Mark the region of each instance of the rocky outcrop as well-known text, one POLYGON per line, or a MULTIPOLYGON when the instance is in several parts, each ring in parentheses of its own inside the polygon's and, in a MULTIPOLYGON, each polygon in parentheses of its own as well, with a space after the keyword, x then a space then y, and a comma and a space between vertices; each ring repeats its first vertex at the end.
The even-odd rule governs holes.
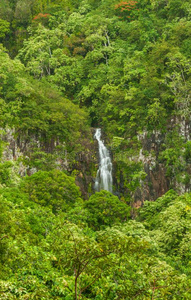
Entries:
MULTIPOLYGON (((125 181, 125 174, 120 174, 120 184, 118 184, 119 192, 124 194, 129 192, 134 200, 132 204, 135 207, 139 207, 143 204, 145 200, 153 201, 167 192, 171 188, 176 190, 179 194, 191 191, 191 156, 189 152, 186 159, 185 156, 185 145, 190 142, 191 132, 191 122, 183 119, 181 120, 174 116, 171 120, 168 126, 169 132, 174 130, 175 127, 178 135, 181 141, 180 152, 181 153, 177 159, 179 163, 179 167, 180 171, 176 169, 175 165, 168 166, 172 171, 171 175, 168 174, 167 169, 167 162, 163 159, 160 156, 163 150, 166 149, 165 140, 166 142, 167 133, 162 133, 159 131, 154 131, 151 133, 145 131, 143 134, 137 135, 141 145, 141 148, 139 154, 128 158, 135 162, 141 162, 146 176, 144 180, 140 181, 140 186, 133 193, 129 191, 125 190, 123 182, 125 181), (179 176, 178 172, 180 172, 179 176), (182 175, 181 173, 182 168, 182 175)), ((173 150, 173 146, 171 146, 171 150, 173 150)))
MULTIPOLYGON (((83 140, 83 148, 86 150, 79 153, 77 153, 76 157, 75 162, 72 167, 75 171, 76 177, 76 184, 79 186, 83 196, 87 200, 91 194, 94 193, 94 187, 97 169, 98 167, 98 160, 97 153, 98 155, 97 143, 95 139, 90 140, 86 139, 87 140, 83 140)), ((92 138, 94 135, 95 131, 92 127, 92 138)))
MULTIPOLYGON (((31 158, 35 151, 43 152, 47 154, 56 154, 54 164, 55 168, 66 171, 70 174, 73 174, 76 178, 76 184, 79 186, 83 196, 86 199, 93 193, 94 189, 94 181, 96 176, 97 164, 97 146, 96 141, 92 139, 86 138, 81 139, 81 144, 83 151, 74 154, 71 159, 70 155, 65 148, 65 145, 60 143, 58 139, 54 140, 54 138, 47 142, 43 137, 39 138, 39 136, 31 135, 17 135, 14 129, 7 128, 2 130, 1 138, 4 143, 4 149, 2 157, 2 161, 17 161, 18 167, 18 172, 20 176, 31 175, 39 170, 31 164, 31 158), (62 147, 61 153, 56 153, 57 146, 59 149, 62 147)), ((95 130, 92 128, 92 137, 95 130)))
POLYGON ((20 135, 16 133, 14 127, 13 129, 6 127, 8 128, 2 129, 2 131, 1 138, 4 143, 4 149, 2 157, 2 161, 18 161, 18 171, 20 176, 31 175, 37 171, 37 169, 26 164, 24 161, 30 161, 30 157, 31 155, 34 151, 34 149, 39 149, 39 151, 43 151, 47 153, 52 153, 55 148, 55 147, 59 145, 59 141, 53 140, 49 141, 49 143, 42 141, 40 143, 40 138, 34 135, 28 135, 26 134, 20 135))
MULTIPOLYGON (((71 160, 70 155, 59 141, 52 139, 48 141, 42 137, 37 136, 17 135, 14 129, 6 128, 1 136, 6 146, 4 150, 2 160, 18 161, 18 171, 20 176, 30 175, 38 170, 33 166, 26 164, 26 160, 30 161, 34 149, 50 154, 54 152, 57 147, 62 147, 62 153, 55 156, 55 167, 64 170, 75 176, 76 180, 76 184, 80 187, 83 196, 86 200, 94 191, 94 186, 99 160, 97 140, 93 139, 95 128, 91 131, 92 139, 87 137, 80 140, 82 150, 74 155, 71 160)), ((139 186, 133 190, 127 188, 126 181, 125 172, 120 170, 115 159, 115 154, 113 151, 113 173, 114 193, 120 197, 123 195, 129 196, 133 201, 131 204, 135 207, 141 206, 145 200, 153 201, 164 194, 171 188, 175 189, 180 193, 189 192, 191 189, 191 157, 188 157, 186 162, 184 157, 185 172, 188 176, 182 182, 177 180, 176 176, 168 176, 165 163, 160 159, 160 154, 164 147, 166 134, 159 131, 155 131, 151 133, 145 131, 137 136, 141 145, 140 152, 127 158, 131 161, 142 164, 142 170, 146 173, 146 177, 139 182, 139 186)), ((179 121, 179 135, 184 139, 185 143, 190 141, 191 133, 191 127, 190 122, 182 120, 182 122, 175 117, 169 126, 170 131, 179 121)), ((105 140, 107 137, 103 135, 105 140)))
POLYGON ((156 199, 161 196, 168 191, 170 187, 170 183, 166 175, 166 170, 164 164, 160 163, 158 159, 162 144, 164 143, 165 136, 159 132, 153 132, 151 135, 145 132, 143 135, 139 135, 139 140, 141 141, 142 147, 139 155, 138 160, 142 162, 145 173, 147 174, 145 179, 142 183, 141 187, 136 190, 134 196, 135 203, 140 201, 140 199, 142 204, 146 200, 152 201, 156 199), (147 152, 147 155, 143 154, 147 152))

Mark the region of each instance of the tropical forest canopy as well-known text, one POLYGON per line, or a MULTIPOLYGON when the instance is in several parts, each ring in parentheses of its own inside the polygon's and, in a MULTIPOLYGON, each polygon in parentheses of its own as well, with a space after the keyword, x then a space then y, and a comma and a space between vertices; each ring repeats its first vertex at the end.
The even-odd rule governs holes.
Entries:
POLYGON ((141 0, 136 1, 94 0, 77 1, 73 0, 0 0, 0 126, 1 130, 0 153, 0 299, 62 299, 69 300, 160 299, 191 299, 191 145, 190 136, 191 78, 191 5, 189 0, 141 0), (115 166, 114 195, 104 190, 94 193, 92 185, 86 183, 85 193, 76 183, 76 175, 83 180, 96 177, 96 165, 83 161, 86 152, 94 159, 92 131, 96 126, 103 129, 115 166), (162 168, 167 185, 157 200, 150 195, 147 200, 136 208, 135 197, 146 179, 151 186, 150 178, 140 159, 140 153, 149 159, 151 169, 162 168), (144 149, 144 141, 151 144, 149 152, 144 149), (157 149, 153 146, 152 137, 159 142, 157 149), (10 157, 9 149, 15 149, 10 157))

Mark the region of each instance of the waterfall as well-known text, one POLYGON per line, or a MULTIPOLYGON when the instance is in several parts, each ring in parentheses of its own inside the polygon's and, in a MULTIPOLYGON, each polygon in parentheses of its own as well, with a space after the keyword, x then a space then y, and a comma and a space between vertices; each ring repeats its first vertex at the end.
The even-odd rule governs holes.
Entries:
POLYGON ((105 146, 101 139, 101 129, 99 128, 97 128, 94 137, 96 138, 98 142, 99 152, 99 169, 98 169, 96 178, 95 183, 95 191, 106 190, 112 192, 112 163, 110 157, 109 152, 105 146))

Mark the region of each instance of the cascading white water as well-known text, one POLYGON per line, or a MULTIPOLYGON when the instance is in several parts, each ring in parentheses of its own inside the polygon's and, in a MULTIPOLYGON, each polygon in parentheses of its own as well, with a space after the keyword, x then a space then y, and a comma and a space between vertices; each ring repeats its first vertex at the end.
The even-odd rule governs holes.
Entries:
POLYGON ((99 128, 97 128, 94 137, 96 138, 98 142, 99 152, 99 169, 98 169, 96 178, 95 183, 95 189, 96 191, 105 190, 112 192, 112 163, 110 157, 109 152, 102 141, 101 140, 101 129, 99 128))

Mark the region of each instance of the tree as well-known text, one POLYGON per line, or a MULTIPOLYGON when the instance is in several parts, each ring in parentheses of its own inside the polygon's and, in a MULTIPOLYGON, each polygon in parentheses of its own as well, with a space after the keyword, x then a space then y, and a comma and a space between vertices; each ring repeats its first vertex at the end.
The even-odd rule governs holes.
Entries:
MULTIPOLYGON (((64 278, 69 279, 66 283, 66 290, 68 290, 68 295, 72 295, 72 291, 74 296, 75 300, 84 299, 88 297, 95 299, 96 293, 93 287, 104 277, 104 275, 111 271, 115 264, 118 263, 118 255, 120 256, 122 252, 126 251, 130 245, 130 239, 124 234, 115 228, 107 231, 99 231, 95 238, 91 231, 80 228, 73 224, 69 223, 64 224, 61 222, 59 227, 56 227, 54 232, 50 234, 48 239, 55 257, 55 263, 58 269, 61 269, 64 274, 64 278), (73 283, 69 280, 73 277, 73 283)), ((102 293, 98 293, 98 295, 102 293)))
POLYGON ((136 8, 138 1, 129 1, 127 2, 123 1, 119 2, 121 3, 115 4, 115 9, 120 18, 124 20, 128 20, 128 19, 132 18, 133 12, 136 10, 134 9, 139 10, 136 8))
POLYGON ((125 203, 119 200, 117 196, 115 196, 109 192, 102 190, 104 191, 98 192, 97 192, 89 198, 89 200, 84 203, 85 208, 88 210, 88 217, 87 222, 89 226, 95 230, 100 230, 100 228, 108 226, 111 226, 117 223, 126 222, 130 215, 130 207, 125 203))
POLYGON ((190 115, 190 105, 191 101, 190 96, 191 85, 190 76, 190 60, 188 60, 185 56, 180 53, 175 53, 170 59, 168 63, 169 70, 169 74, 166 75, 166 83, 169 87, 174 97, 174 101, 176 109, 176 114, 180 116, 183 120, 185 120, 189 119, 190 115))
POLYGON ((0 18, 2 19, 10 22, 12 19, 13 15, 13 11, 10 4, 8 0, 2 0, 0 4, 0 18))
POLYGON ((1 19, 0 20, 0 39, 2 39, 7 35, 5 34, 9 33, 10 27, 10 23, 8 21, 1 19))
POLYGON ((21 188, 24 192, 28 194, 30 200, 40 204, 40 205, 45 206, 52 208, 53 213, 57 214, 61 211, 66 211, 72 207, 77 203, 81 201, 79 188, 75 184, 75 179, 58 170, 53 170, 48 172, 46 171, 39 171, 31 176, 27 177, 23 180, 21 184, 21 188))
POLYGON ((21 25, 26 26, 31 23, 32 17, 31 11, 32 1, 25 0, 25 1, 18 0, 16 5, 15 10, 14 16, 17 23, 17 24, 21 25))

